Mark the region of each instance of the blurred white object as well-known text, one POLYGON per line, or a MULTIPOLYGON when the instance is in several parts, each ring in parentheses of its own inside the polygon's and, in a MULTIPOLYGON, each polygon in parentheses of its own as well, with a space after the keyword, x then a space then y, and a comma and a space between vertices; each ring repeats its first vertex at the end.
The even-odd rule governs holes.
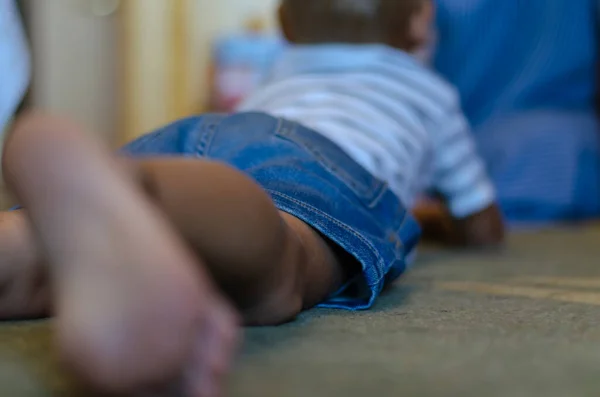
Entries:
POLYGON ((28 47, 24 30, 16 4, 13 0, 0 0, 0 132, 2 132, 13 115, 22 99, 26 91, 30 77, 30 57, 28 47))

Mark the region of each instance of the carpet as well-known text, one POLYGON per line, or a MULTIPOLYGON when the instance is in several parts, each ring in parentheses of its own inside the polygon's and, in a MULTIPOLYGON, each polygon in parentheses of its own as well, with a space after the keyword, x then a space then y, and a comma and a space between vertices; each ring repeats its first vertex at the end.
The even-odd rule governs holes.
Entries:
MULTIPOLYGON (((543 232, 522 233, 511 236, 506 249, 498 252, 452 252, 430 248, 423 250, 413 271, 389 289, 372 311, 355 313, 327 310, 312 310, 284 327, 246 329, 245 346, 227 387, 227 397, 345 397, 386 396, 455 397, 538 396, 551 397, 600 395, 600 240, 600 227, 580 228, 559 228, 543 232)), ((0 395, 13 397, 92 396, 90 391, 79 388, 60 368, 51 347, 50 322, 0 325, 0 395)))

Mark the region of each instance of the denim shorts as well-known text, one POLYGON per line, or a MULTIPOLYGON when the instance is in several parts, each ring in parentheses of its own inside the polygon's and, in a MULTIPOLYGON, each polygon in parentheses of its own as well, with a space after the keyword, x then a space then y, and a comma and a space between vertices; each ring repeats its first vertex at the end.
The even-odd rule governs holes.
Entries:
POLYGON ((398 278, 407 268, 407 261, 421 236, 419 226, 397 197, 387 186, 360 166, 336 145, 320 134, 297 123, 259 113, 240 113, 232 115, 204 115, 181 120, 131 142, 122 149, 125 154, 132 157, 163 156, 181 156, 219 161, 238 169, 252 178, 270 195, 277 208, 300 219, 337 244, 354 257, 362 266, 363 272, 326 300, 321 306, 354 310, 370 308, 386 284, 398 278))

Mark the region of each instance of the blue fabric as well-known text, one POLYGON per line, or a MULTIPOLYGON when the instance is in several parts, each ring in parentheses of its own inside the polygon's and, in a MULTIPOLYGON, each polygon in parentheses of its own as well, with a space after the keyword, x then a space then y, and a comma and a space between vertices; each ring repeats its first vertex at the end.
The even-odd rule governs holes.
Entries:
POLYGON ((509 219, 514 222, 547 221, 577 219, 600 215, 600 195, 597 187, 600 180, 600 130, 594 111, 598 49, 597 0, 438 0, 438 46, 435 58, 435 68, 460 90, 465 112, 474 128, 475 138, 487 161, 491 176, 498 188, 501 204, 509 219))
POLYGON ((269 193, 278 208, 299 218, 342 247, 362 264, 363 273, 330 298, 321 306, 356 310, 369 308, 386 284, 401 275, 406 270, 406 259, 413 251, 420 236, 420 230, 416 222, 386 185, 369 174, 340 149, 321 135, 298 124, 259 113, 240 113, 233 115, 206 115, 182 120, 132 142, 123 149, 124 154, 136 157, 151 156, 183 156, 193 158, 206 158, 227 163, 250 176, 269 193))
POLYGON ((30 80, 31 68, 31 63, 29 51, 25 33, 17 6, 16 0, 4 0, 0 2, 0 136, 5 132, 15 112, 25 93, 30 80))

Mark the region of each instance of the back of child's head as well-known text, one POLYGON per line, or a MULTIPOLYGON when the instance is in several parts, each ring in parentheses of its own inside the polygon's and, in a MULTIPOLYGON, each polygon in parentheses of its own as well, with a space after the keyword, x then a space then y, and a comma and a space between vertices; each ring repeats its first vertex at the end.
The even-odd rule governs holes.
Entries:
POLYGON ((281 20, 284 31, 289 40, 298 44, 342 43, 367 44, 379 43, 410 51, 422 44, 422 38, 415 37, 412 26, 414 19, 431 0, 282 0, 281 15, 281 20))

